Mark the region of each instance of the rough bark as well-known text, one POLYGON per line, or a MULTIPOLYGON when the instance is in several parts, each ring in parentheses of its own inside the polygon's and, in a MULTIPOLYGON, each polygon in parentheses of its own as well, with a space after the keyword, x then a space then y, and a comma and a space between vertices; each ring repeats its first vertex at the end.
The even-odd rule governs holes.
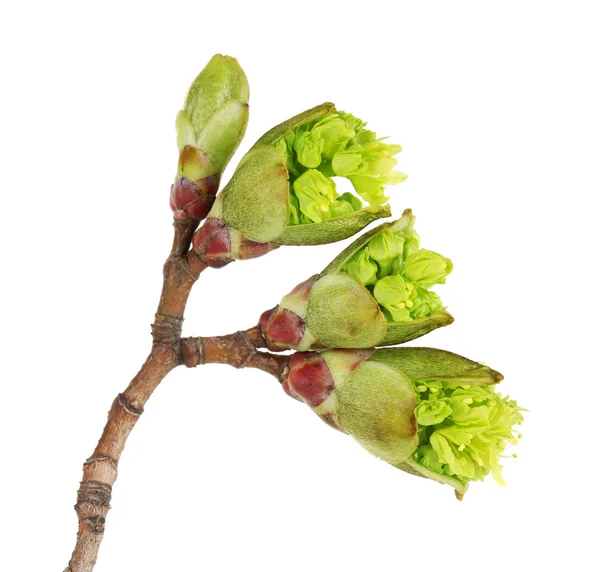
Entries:
POLYGON ((76 545, 71 559, 65 572, 91 572, 95 564, 98 552, 104 533, 106 516, 110 507, 112 487, 117 477, 119 460, 130 432, 143 412, 143 407, 153 391, 168 372, 178 365, 179 360, 173 349, 165 345, 157 344, 153 348, 147 360, 125 391, 116 397, 108 414, 108 419, 101 437, 93 453, 83 465, 83 476, 77 496, 76 510, 79 522, 76 545))
POLYGON ((288 367, 289 355, 275 354, 257 351, 250 335, 246 332, 236 332, 236 333, 224 336, 183 338, 181 344, 183 362, 188 368, 207 363, 217 363, 226 364, 238 368, 244 368, 248 367, 262 370, 272 375, 281 381, 288 367))

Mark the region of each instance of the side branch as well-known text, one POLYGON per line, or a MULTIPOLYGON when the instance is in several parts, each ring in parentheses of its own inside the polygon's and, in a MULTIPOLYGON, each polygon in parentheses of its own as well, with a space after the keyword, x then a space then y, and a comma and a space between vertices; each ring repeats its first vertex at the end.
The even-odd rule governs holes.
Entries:
POLYGON ((250 336, 245 332, 239 332, 224 336, 183 338, 181 341, 182 359, 187 368, 207 363, 218 363, 230 365, 237 368, 256 368, 271 374, 281 382, 287 371, 289 359, 289 355, 274 354, 257 350, 250 336))

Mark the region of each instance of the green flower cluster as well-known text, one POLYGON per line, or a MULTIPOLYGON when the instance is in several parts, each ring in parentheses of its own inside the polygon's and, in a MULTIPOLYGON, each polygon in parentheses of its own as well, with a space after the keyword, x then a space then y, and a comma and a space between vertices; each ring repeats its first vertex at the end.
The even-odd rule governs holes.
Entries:
POLYGON ((438 253, 420 248, 420 240, 411 223, 408 227, 395 230, 387 230, 380 233, 347 261, 341 270, 358 281, 370 290, 388 320, 392 322, 407 322, 430 316, 445 309, 438 295, 428 289, 434 285, 445 283, 446 276, 452 271, 452 262, 438 253))
POLYGON ((522 410, 516 402, 495 392, 492 386, 462 385, 456 382, 438 381, 420 382, 416 387, 418 403, 414 413, 418 423, 419 446, 410 459, 436 474, 454 478, 464 484, 470 481, 481 480, 490 472, 499 484, 504 485, 499 461, 508 442, 517 443, 513 426, 523 421, 522 410))
POLYGON ((362 202, 350 192, 338 195, 333 177, 338 176, 348 178, 358 194, 371 205, 380 205, 387 201, 384 191, 385 185, 395 184, 407 179, 405 174, 392 170, 398 161, 392 157, 401 151, 400 145, 387 144, 372 131, 365 129, 366 123, 344 112, 336 112, 301 125, 275 143, 275 147, 285 156, 290 179, 290 225, 318 223, 363 209, 362 202))

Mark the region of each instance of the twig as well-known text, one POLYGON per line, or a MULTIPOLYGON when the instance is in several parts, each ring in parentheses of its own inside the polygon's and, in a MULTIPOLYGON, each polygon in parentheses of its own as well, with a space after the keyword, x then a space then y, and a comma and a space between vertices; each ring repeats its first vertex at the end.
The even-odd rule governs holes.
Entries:
POLYGON ((75 507, 79 522, 76 545, 66 572, 91 572, 95 564, 105 528, 106 517, 109 510, 112 489, 117 477, 118 464, 129 434, 143 412, 144 407, 154 390, 171 370, 182 364, 191 367, 205 363, 223 363, 237 368, 250 367, 260 369, 281 380, 286 371, 289 356, 257 351, 254 341, 254 333, 239 332, 226 336, 203 338, 181 338, 181 330, 185 308, 192 287, 206 266, 194 255, 193 251, 187 252, 191 235, 189 229, 182 228, 176 221, 173 249, 164 266, 164 282, 159 305, 152 328, 153 344, 151 352, 140 370, 123 393, 119 394, 112 404, 103 433, 93 453, 83 465, 83 474, 75 507))
POLYGON ((84 464, 82 478, 75 507, 79 522, 76 545, 66 572, 91 572, 95 564, 105 528, 105 521, 110 505, 112 487, 117 477, 118 463, 129 434, 140 416, 148 399, 165 376, 181 362, 180 338, 184 312, 191 289, 205 267, 199 260, 182 256, 188 250, 191 234, 175 222, 175 237, 171 253, 164 266, 163 289, 152 329, 153 343, 151 352, 140 370, 123 393, 116 398, 109 412, 106 425, 94 452, 84 464))
POLYGON ((238 368, 244 368, 248 367, 262 370, 272 375, 281 381, 287 371, 289 355, 276 354, 258 351, 247 332, 236 332, 236 333, 224 336, 183 338, 181 344, 183 362, 188 368, 207 363, 217 363, 226 364, 238 368))

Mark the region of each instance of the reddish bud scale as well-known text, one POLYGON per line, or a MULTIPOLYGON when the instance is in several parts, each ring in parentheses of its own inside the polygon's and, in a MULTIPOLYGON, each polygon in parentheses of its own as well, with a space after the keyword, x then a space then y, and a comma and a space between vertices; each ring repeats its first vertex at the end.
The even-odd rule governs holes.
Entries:
POLYGON ((314 275, 308 279, 303 282, 299 284, 290 292, 289 296, 293 295, 299 299, 304 301, 308 300, 311 290, 314 284, 318 279, 320 275, 314 275))
POLYGON ((194 235, 192 242, 194 249, 208 267, 219 268, 233 261, 231 257, 231 242, 229 230, 226 225, 222 220, 212 217, 207 219, 194 235))
POLYGON ((256 242, 243 237, 241 238, 236 258, 240 260, 245 260, 260 257, 279 247, 279 246, 273 243, 266 243, 256 242))
POLYGON ((195 182, 183 177, 178 178, 171 188, 170 199, 170 205, 177 218, 184 220, 188 218, 199 220, 203 220, 211 209, 217 195, 220 178, 220 174, 216 173, 195 182))
POLYGON ((278 306, 275 307, 262 313, 259 320, 259 324, 261 331, 262 335, 263 333, 263 336, 267 329, 269 321, 271 318, 273 314, 278 308, 278 306))
POLYGON ((293 397, 302 401, 311 407, 316 407, 322 404, 334 390, 334 381, 330 371, 324 359, 317 352, 298 352, 291 357, 289 365, 290 369, 289 373, 286 379, 282 384, 284 391, 293 397))
MULTIPOLYGON (((280 309, 278 306, 263 313, 260 318, 259 324, 263 338, 268 348, 272 351, 281 351, 285 349, 296 348, 302 341, 304 337, 306 329, 304 319, 297 314, 289 310, 280 309)), ((319 276, 315 275, 295 287, 285 298, 292 298, 298 303, 307 302, 312 288, 319 276)), ((311 347, 318 349, 314 343, 311 347)))
POLYGON ((277 307, 262 314, 259 322, 262 334, 268 349, 272 351, 281 351, 298 346, 302 341, 305 331, 305 324, 303 319, 297 314, 289 310, 281 308, 277 307))
POLYGON ((373 355, 375 349, 337 349, 336 352, 345 354, 349 356, 353 356, 355 358, 354 361, 347 364, 347 372, 352 372, 366 360, 373 355))

